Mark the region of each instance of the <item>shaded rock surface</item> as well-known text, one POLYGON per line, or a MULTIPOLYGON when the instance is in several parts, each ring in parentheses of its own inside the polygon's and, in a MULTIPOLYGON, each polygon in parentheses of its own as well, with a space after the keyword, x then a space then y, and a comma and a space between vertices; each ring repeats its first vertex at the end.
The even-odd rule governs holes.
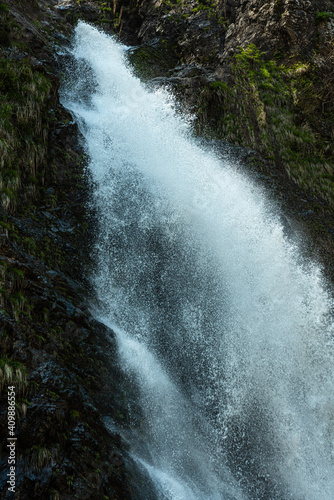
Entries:
POLYGON ((173 91, 185 109, 195 115, 194 129, 202 135, 224 141, 237 147, 246 170, 266 184, 286 212, 286 216, 296 220, 310 236, 309 247, 314 255, 319 255, 330 277, 333 277, 334 169, 333 135, 334 131, 334 54, 333 50, 334 2, 330 0, 309 1, 293 0, 280 0, 158 1, 148 0, 140 5, 135 13, 129 11, 124 3, 122 39, 133 39, 136 32, 138 46, 131 51, 130 58, 140 76, 152 84, 165 85, 173 91), (135 18, 138 27, 134 34, 133 27, 135 18), (240 153, 243 147, 246 153, 240 153))
MULTIPOLYGON (((91 264, 89 257, 92 228, 84 207, 89 195, 84 169, 86 159, 77 128, 70 114, 58 103, 59 69, 55 53, 56 48, 69 42, 72 27, 53 5, 57 2, 14 1, 9 0, 0 4, 0 192, 0 386, 1 394, 0 417, 0 498, 40 499, 93 498, 138 498, 138 490, 143 491, 142 477, 127 454, 127 448, 116 429, 128 427, 128 419, 125 410, 131 402, 125 394, 125 381, 118 368, 113 332, 95 320, 88 309, 89 285, 85 280, 91 264), (15 495, 8 491, 8 415, 7 386, 15 386, 16 400, 15 495), (114 424, 106 426, 105 417, 114 424)), ((97 7, 81 10, 90 20, 97 7)))

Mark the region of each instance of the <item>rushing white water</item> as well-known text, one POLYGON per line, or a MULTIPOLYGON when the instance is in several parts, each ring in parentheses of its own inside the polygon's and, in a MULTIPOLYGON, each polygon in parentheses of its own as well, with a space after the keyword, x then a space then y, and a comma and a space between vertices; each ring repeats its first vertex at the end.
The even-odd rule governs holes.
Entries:
POLYGON ((126 48, 87 24, 79 23, 72 52, 74 60, 70 81, 64 91, 63 101, 76 117, 86 140, 95 211, 98 217, 96 252, 96 269, 93 279, 99 302, 99 315, 116 332, 120 362, 138 397, 141 415, 132 445, 132 454, 153 480, 158 500, 260 499, 330 500, 334 494, 334 408, 332 300, 326 292, 317 266, 303 263, 295 245, 287 240, 264 195, 252 182, 235 171, 232 162, 220 160, 195 142, 187 119, 175 112, 173 100, 165 90, 149 90, 133 75, 126 62, 126 48))

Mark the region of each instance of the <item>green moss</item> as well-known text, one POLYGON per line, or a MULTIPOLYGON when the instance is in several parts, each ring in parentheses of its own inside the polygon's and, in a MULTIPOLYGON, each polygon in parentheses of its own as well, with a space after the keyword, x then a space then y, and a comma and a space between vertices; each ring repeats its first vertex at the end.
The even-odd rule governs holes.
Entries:
POLYGON ((26 369, 23 363, 16 361, 9 357, 2 357, 4 358, 0 358, 0 368, 3 368, 6 364, 12 368, 19 369, 26 375, 26 369))
POLYGON ((226 83, 222 81, 218 81, 210 83, 210 87, 215 90, 227 91, 227 92, 229 91, 229 87, 228 87, 227 83, 226 83))
POLYGON ((0 221, 0 226, 1 226, 6 229, 8 230, 12 229, 11 228, 10 224, 3 221, 0 221))
POLYGON ((26 302, 27 300, 24 295, 20 292, 18 292, 11 296, 11 301, 16 304, 18 304, 22 302, 26 302))
POLYGON ((47 391, 51 398, 55 400, 57 400, 61 397, 58 394, 48 389, 47 391))
MULTIPOLYGON (((235 55, 231 64, 231 82, 228 87, 224 82, 213 82, 203 89, 200 97, 198 111, 200 122, 209 122, 215 136, 243 146, 248 146, 260 152, 270 162, 278 162, 283 164, 289 176, 306 189, 325 197, 330 203, 334 204, 333 161, 330 157, 330 147, 317 131, 319 127, 319 115, 324 126, 326 115, 322 113, 320 97, 324 91, 328 97, 332 91, 330 83, 325 91, 320 88, 318 82, 319 78, 317 70, 302 62, 289 67, 279 65, 277 61, 267 60, 255 45, 250 45, 235 55)), ((333 116, 331 104, 328 104, 328 125, 329 131, 333 116)))
POLYGON ((36 251, 37 247, 36 243, 33 238, 27 237, 25 238, 24 238, 22 242, 23 242, 24 246, 32 253, 34 253, 36 251))
POLYGON ((316 12, 316 16, 315 18, 317 23, 328 20, 329 19, 333 17, 333 13, 331 12, 327 12, 321 11, 323 12, 316 12))
POLYGON ((193 13, 197 13, 197 12, 206 10, 210 10, 210 7, 207 5, 199 4, 197 7, 193 8, 191 12, 193 13))

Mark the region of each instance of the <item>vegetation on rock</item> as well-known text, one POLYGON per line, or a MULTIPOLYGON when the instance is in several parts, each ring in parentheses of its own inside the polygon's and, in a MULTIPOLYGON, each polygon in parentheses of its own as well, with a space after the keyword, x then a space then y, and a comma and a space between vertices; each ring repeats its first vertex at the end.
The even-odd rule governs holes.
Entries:
MULTIPOLYGON (((0 7, 0 246, 0 387, 1 391, 0 424, 1 471, 3 480, 8 470, 6 440, 8 436, 7 407, 7 387, 15 384, 16 400, 16 484, 17 498, 131 498, 130 477, 124 466, 124 447, 119 436, 108 432, 101 418, 101 409, 106 402, 105 390, 109 395, 108 415, 125 421, 118 402, 124 398, 118 372, 114 365, 115 351, 111 335, 109 341, 104 327, 95 321, 87 310, 84 299, 87 285, 80 280, 83 264, 89 265, 87 232, 88 228, 84 205, 86 197, 86 181, 83 172, 85 156, 79 142, 78 131, 70 116, 59 103, 57 92, 59 86, 58 69, 52 47, 70 33, 70 26, 52 10, 52 1, 41 4, 24 0, 18 2, 7 0, 0 7)), ((6 478, 1 485, 0 498, 7 498, 6 478)))
POLYGON ((318 112, 321 100, 316 91, 318 72, 307 63, 296 63, 288 67, 274 60, 266 60, 256 46, 252 44, 234 55, 230 68, 230 83, 219 81, 211 83, 203 91, 199 101, 199 118, 206 123, 210 123, 217 137, 226 139, 230 142, 249 147, 260 152, 273 166, 279 164, 283 166, 291 178, 304 188, 313 192, 327 199, 329 203, 334 204, 333 150, 330 138, 320 134, 315 125, 314 114, 318 112))
MULTIPOLYGON (((333 259, 334 253, 332 225, 334 218, 334 152, 333 148, 334 126, 334 88, 333 3, 328 0, 305 1, 295 0, 227 0, 216 2, 200 2, 196 0, 147 2, 137 7, 137 18, 141 19, 136 31, 138 41, 150 48, 149 57, 141 59, 131 58, 140 74, 155 77, 154 83, 166 85, 173 90, 186 109, 198 118, 194 123, 196 132, 251 150, 253 154, 246 161, 248 170, 268 179, 268 187, 276 178, 277 184, 274 190, 286 199, 287 212, 302 225, 311 238, 313 249, 323 260, 332 279, 334 275, 333 259), (157 64, 158 54, 163 42, 175 60, 174 66, 164 71, 161 63, 157 64)), ((127 19, 123 12, 123 39, 127 39, 127 19)), ((132 31, 129 39, 135 38, 132 31)))

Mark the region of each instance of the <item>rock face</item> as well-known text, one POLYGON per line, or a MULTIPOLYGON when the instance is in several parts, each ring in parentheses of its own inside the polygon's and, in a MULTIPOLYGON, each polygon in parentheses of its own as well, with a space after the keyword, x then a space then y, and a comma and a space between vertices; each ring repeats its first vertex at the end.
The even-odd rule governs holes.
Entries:
POLYGON ((316 10, 314 2, 295 0, 269 2, 252 0, 245 2, 232 2, 236 5, 231 7, 231 16, 234 20, 227 30, 225 48, 227 55, 232 54, 240 47, 244 48, 253 43, 268 56, 273 57, 276 51, 280 50, 290 54, 294 54, 299 58, 304 55, 310 54, 314 40, 316 28, 314 20, 316 10))
POLYGON ((74 23, 79 19, 84 19, 88 22, 94 23, 99 21, 101 17, 101 12, 97 5, 92 2, 87 2, 79 3, 73 0, 62 0, 54 6, 56 11, 64 15, 67 21, 74 23))
MULTIPOLYGON (((103 416, 125 427, 123 381, 115 363, 116 355, 112 332, 94 320, 87 308, 88 284, 82 279, 89 266, 90 224, 86 217, 84 205, 87 195, 86 181, 83 173, 85 158, 76 126, 58 101, 59 72, 53 46, 68 42, 72 28, 52 7, 52 2, 38 3, 30 0, 17 2, 8 0, 0 4, 0 195, 0 387, 1 395, 0 418, 0 497, 25 499, 108 498, 136 498, 132 477, 124 463, 130 463, 120 436, 114 431, 108 431, 103 416), (14 387, 16 405, 15 436, 15 495, 10 494, 7 474, 9 470, 7 440, 9 436, 7 388, 14 387)), ((139 475, 135 483, 140 484, 139 475)))
MULTIPOLYGON (((334 129, 334 54, 333 50, 334 2, 327 0, 312 1, 304 0, 239 0, 164 2, 146 0, 138 9, 135 15, 142 20, 136 32, 138 41, 142 45, 132 54, 132 61, 141 76, 172 88, 185 107, 197 116, 196 131, 251 150, 255 153, 250 166, 253 171, 256 164, 261 175, 280 178, 277 188, 301 194, 291 197, 291 208, 316 242, 326 262, 333 261, 333 235, 331 227, 334 213, 334 151, 333 147, 334 129), (170 60, 167 69, 162 62, 162 47, 169 52, 170 60), (295 200, 303 198, 306 210, 295 200), (303 213, 314 214, 305 220, 303 213)), ((124 11, 123 39, 127 39, 126 11, 124 11)), ((127 14, 132 19, 134 14, 127 14)))

